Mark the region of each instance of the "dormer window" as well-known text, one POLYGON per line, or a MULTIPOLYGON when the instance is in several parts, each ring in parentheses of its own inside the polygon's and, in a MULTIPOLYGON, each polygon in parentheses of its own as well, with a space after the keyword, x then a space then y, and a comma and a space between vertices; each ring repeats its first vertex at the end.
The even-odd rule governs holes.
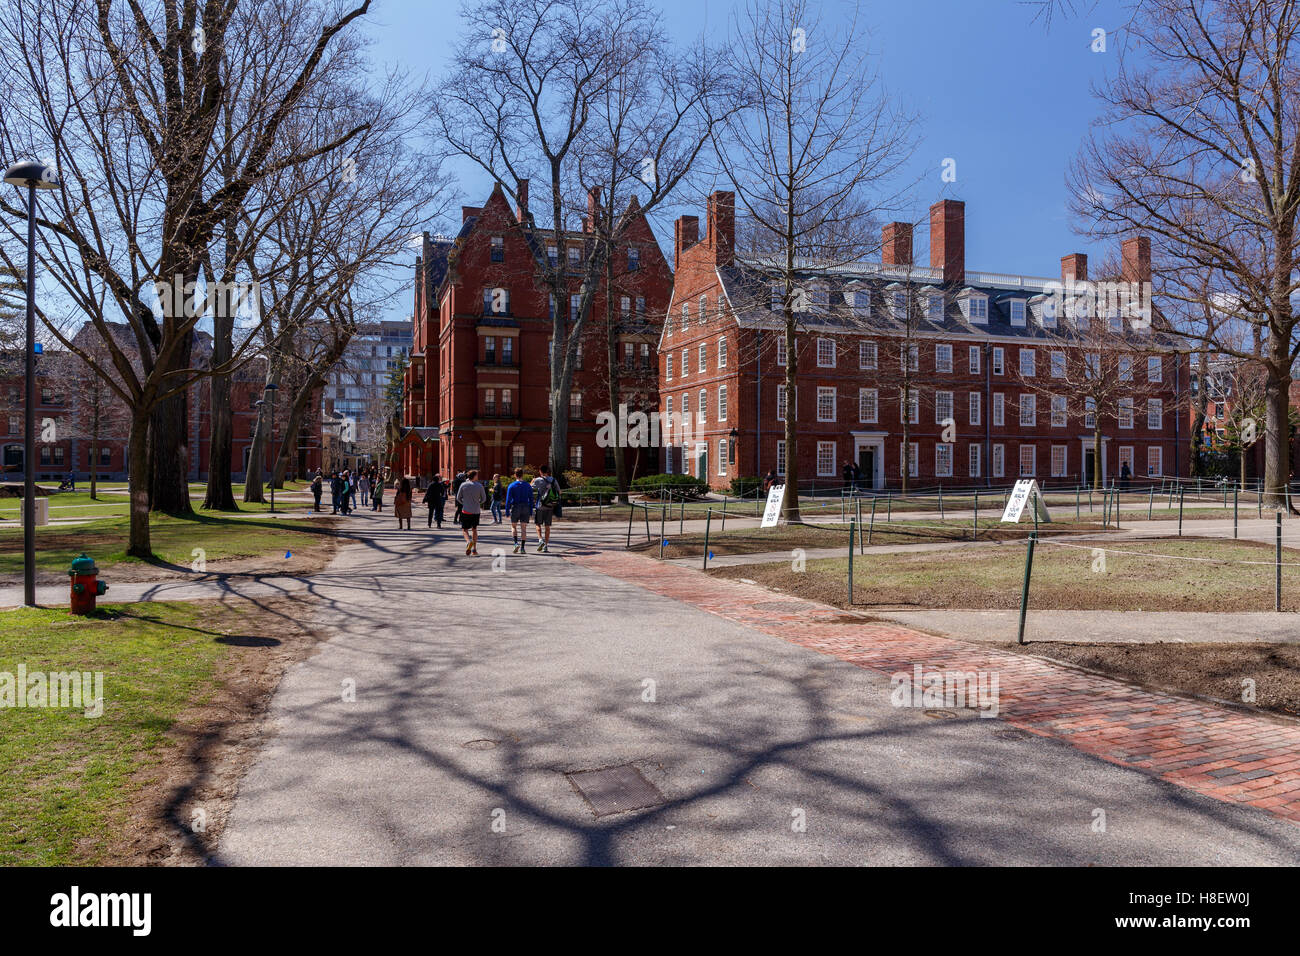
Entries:
POLYGON ((906 320, 907 316, 907 293, 902 291, 894 291, 891 295, 891 309, 894 317, 901 320, 906 320))
POLYGON ((933 291, 927 294, 927 317, 932 321, 942 321, 944 314, 944 298, 941 292, 933 291))
POLYGON ((810 285, 809 290, 809 301, 813 311, 826 312, 829 307, 829 288, 823 283, 818 282, 810 285))
POLYGON ((1020 299, 1013 299, 1008 301, 1010 322, 1012 326, 1025 327, 1026 323, 1026 316, 1025 301, 1020 299))
POLYGON ((965 289, 959 296, 959 301, 962 309, 963 315, 969 322, 979 324, 987 324, 988 318, 988 297, 971 289, 965 289))
POLYGON ((848 294, 849 302, 856 312, 864 314, 870 312, 870 290, 860 287, 853 290, 848 294))
POLYGON ((782 310, 783 298, 783 287, 779 285, 775 284, 770 287, 770 310, 774 312, 778 312, 782 310))
POLYGON ((1029 300, 1029 309, 1035 321, 1043 328, 1054 329, 1057 325, 1057 311, 1059 300, 1055 295, 1043 294, 1034 297, 1029 300))

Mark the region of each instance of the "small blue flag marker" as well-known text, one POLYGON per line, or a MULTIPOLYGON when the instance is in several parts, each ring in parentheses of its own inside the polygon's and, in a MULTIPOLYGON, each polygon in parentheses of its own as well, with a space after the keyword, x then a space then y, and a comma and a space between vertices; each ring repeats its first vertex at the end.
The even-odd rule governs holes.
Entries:
POLYGON ((43 343, 38 342, 34 344, 34 351, 37 355, 43 354, 43 343))
POLYGON ((711 550, 708 554, 709 559, 711 560, 714 558, 714 554, 711 550))
POLYGON ((291 551, 286 551, 285 558, 286 559, 290 559, 292 556, 291 551))
POLYGON ((663 539, 662 544, 662 545, 666 547, 668 543, 668 539, 663 539))

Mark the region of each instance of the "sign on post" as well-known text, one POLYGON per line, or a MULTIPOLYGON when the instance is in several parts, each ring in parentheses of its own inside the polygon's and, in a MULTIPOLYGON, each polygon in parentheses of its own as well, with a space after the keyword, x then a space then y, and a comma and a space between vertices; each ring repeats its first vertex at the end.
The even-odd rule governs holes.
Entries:
POLYGON ((760 527, 764 528, 777 526, 781 513, 781 508, 784 496, 784 484, 775 485, 770 489, 764 514, 760 527))
POLYGON ((1051 521, 1040 491, 1035 479, 1023 479, 1017 481, 1012 492, 1009 497, 1001 521, 1014 523, 1018 522, 1027 504, 1032 500, 1038 522, 1046 523, 1051 521))

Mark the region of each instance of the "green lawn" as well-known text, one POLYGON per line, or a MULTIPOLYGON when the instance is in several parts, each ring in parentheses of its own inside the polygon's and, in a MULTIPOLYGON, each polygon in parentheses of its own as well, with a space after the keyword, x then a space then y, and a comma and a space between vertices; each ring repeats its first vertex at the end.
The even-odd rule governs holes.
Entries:
POLYGON ((29 672, 103 672, 103 716, 88 719, 80 709, 0 707, 0 865, 55 865, 114 862, 105 858, 108 835, 121 829, 139 786, 136 775, 156 760, 160 749, 170 745, 164 735, 184 709, 205 699, 211 692, 215 666, 227 649, 213 623, 219 613, 224 627, 232 621, 228 610, 193 604, 159 602, 137 605, 102 605, 97 619, 73 618, 64 610, 23 609, 0 613, 0 672, 16 674, 21 663, 29 672))
MULTIPOLYGON (((1187 538, 1150 540, 1125 540, 1109 544, 1102 563, 1090 542, 1069 548, 1043 541, 1036 547, 1029 607, 1034 609, 1101 610, 1271 611, 1273 607, 1273 547, 1245 542, 1187 538), (1179 560, 1188 558, 1212 559, 1216 562, 1179 560)), ((941 609, 1018 609, 1027 550, 1023 544, 1011 543, 991 548, 865 555, 854 558, 854 607, 884 606, 941 609)), ((723 568, 712 572, 721 576, 748 578, 780 590, 838 606, 847 606, 847 559, 808 560, 805 571, 795 572, 789 562, 723 568)), ((1300 609, 1300 550, 1283 549, 1283 610, 1300 609)))
MULTIPOLYGON (((151 544, 159 561, 189 567, 195 559, 194 549, 203 549, 207 561, 281 553, 318 544, 330 530, 322 523, 296 519, 284 520, 262 516, 247 517, 198 511, 193 517, 182 518, 151 514, 151 544)), ((116 565, 146 563, 126 555, 129 530, 129 517, 100 518, 77 526, 49 526, 36 528, 37 571, 63 573, 73 558, 84 551, 105 571, 116 565)), ((0 530, 0 575, 22 573, 22 529, 4 528, 0 530)))

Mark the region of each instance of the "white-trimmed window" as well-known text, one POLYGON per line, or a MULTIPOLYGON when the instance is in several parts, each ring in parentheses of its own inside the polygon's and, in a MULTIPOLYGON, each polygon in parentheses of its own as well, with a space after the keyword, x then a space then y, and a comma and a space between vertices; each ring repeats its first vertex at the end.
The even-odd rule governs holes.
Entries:
POLYGON ((1163 417, 1163 403, 1161 399, 1153 399, 1148 399, 1147 406, 1147 428, 1151 430, 1161 430, 1163 417))
POLYGON ((951 477, 953 473, 953 444, 940 442, 935 445, 935 477, 951 477))
POLYGON ((717 368, 722 369, 727 368, 728 350, 727 339, 725 337, 717 340, 717 368))
POLYGON ((927 317, 932 321, 939 321, 943 319, 944 315, 944 298, 942 292, 932 292, 927 295, 927 317))
POLYGON ((1133 446, 1120 446, 1118 454, 1118 466, 1122 472, 1124 465, 1128 465, 1130 474, 1135 473, 1134 464, 1135 459, 1133 446))
POLYGON ((1147 473, 1148 477, 1157 477, 1163 475, 1162 449, 1159 447, 1148 447, 1147 458, 1147 473))
POLYGON ((877 368, 878 353, 877 345, 873 342, 861 342, 859 345, 859 368, 866 370, 873 370, 877 368))
POLYGON ((681 350, 681 377, 684 378, 688 377, 690 366, 690 351, 688 347, 681 350))
POLYGON ((819 477, 835 476, 836 441, 818 441, 817 446, 817 455, 816 459, 817 473, 819 477))
POLYGON ((1050 452, 1051 456, 1051 477, 1067 477, 1067 446, 1061 445, 1053 445, 1050 452))
POLYGON ((787 345, 784 333, 778 335, 776 342, 776 364, 784 367, 787 363, 787 345))
POLYGON ((1026 324, 1026 317, 1025 300, 1013 299, 1008 302, 1010 322, 1012 326, 1024 327, 1026 324))
POLYGON ((478 444, 467 444, 465 450, 465 458, 466 470, 475 469, 480 468, 480 450, 478 444))
POLYGON ((701 374, 707 371, 707 344, 700 344, 697 351, 698 355, 697 369, 701 374))
POLYGON ((683 302, 681 306, 680 330, 684 333, 688 331, 690 323, 690 312, 689 303, 683 302))
POLYGON ((1034 377, 1036 370, 1036 351, 1031 348, 1022 348, 1019 353, 1020 375, 1023 378, 1029 378, 1034 377))
POLYGON ((992 373, 995 375, 1004 375, 1005 363, 1004 359, 1005 353, 1003 348, 995 346, 992 351, 992 373))
POLYGON ((903 460, 907 460, 908 474, 909 478, 918 476, 918 468, 919 454, 918 443, 912 442, 904 444, 900 442, 900 471, 903 460))
POLYGON ((671 433, 673 425, 674 401, 673 396, 667 396, 665 410, 666 412, 665 431, 671 433))
POLYGON ((728 463, 728 439, 718 439, 717 446, 718 451, 717 458, 717 474, 720 476, 726 476, 728 463))
POLYGON ((570 321, 576 321, 581 311, 581 302, 582 298, 581 294, 571 294, 570 299, 570 321))
POLYGON ((578 271, 581 263, 582 250, 581 246, 575 245, 567 245, 567 252, 568 264, 571 271, 578 271))
POLYGON ((952 346, 948 344, 940 344, 935 346, 935 360, 937 373, 951 373, 953 370, 952 346))
POLYGON ((900 368, 906 371, 919 371, 919 345, 906 345, 904 351, 900 353, 900 368))
POLYGON ((949 419, 955 420, 954 411, 953 391, 935 391, 935 423, 942 425, 949 419))
POLYGON ((1036 474, 1036 446, 1029 444, 1023 444, 1019 446, 1019 451, 1020 477, 1034 477, 1036 474))
POLYGON ((968 362, 970 374, 975 375, 980 373, 981 369, 981 347, 977 346, 970 346, 968 349, 968 362))
POLYGON ((908 296, 906 292, 902 291, 894 291, 890 297, 892 313, 895 318, 901 320, 906 320, 907 316, 907 308, 908 296))
POLYGON ((996 427, 1003 427, 1005 424, 1005 397, 1003 393, 994 393, 992 397, 993 399, 993 420, 992 424, 996 427))
POLYGON ((1132 429, 1134 426, 1134 404, 1132 398, 1121 398, 1119 401, 1119 427, 1123 429, 1132 429))
POLYGON ((511 465, 512 469, 525 467, 526 450, 524 444, 513 444, 511 447, 511 465))
POLYGON ((782 476, 786 475, 786 442, 783 440, 777 440, 776 445, 777 450, 776 453, 776 472, 778 476, 782 476))
POLYGON ((1085 398, 1085 427, 1091 429, 1096 428, 1096 405, 1094 397, 1085 398))
POLYGON ((982 404, 982 394, 978 392, 971 392, 968 397, 969 399, 969 424, 978 426, 981 422, 982 404))
POLYGON ((809 289, 809 303, 814 311, 825 313, 829 307, 829 289, 825 283, 819 281, 810 284, 809 289))
POLYGON ((1052 395, 1050 400, 1051 404, 1051 427, 1065 427, 1067 424, 1067 415, 1066 398, 1063 396, 1052 395))
POLYGON ((981 445, 975 442, 971 442, 968 447, 968 477, 977 478, 981 476, 981 445))
POLYGON ((907 389, 907 401, 900 404, 900 422, 904 422, 904 415, 906 415, 906 419, 909 424, 919 424, 919 392, 915 389, 907 389))
POLYGON ((1036 396, 1032 394, 1022 394, 1019 398, 1019 423, 1021 427, 1034 427, 1036 424, 1036 396))
POLYGON ((1000 478, 1005 476, 1005 450, 1003 444, 994 444, 992 447, 992 476, 996 478, 1000 478))
POLYGON ((703 424, 707 422, 708 400, 707 391, 701 388, 698 393, 697 419, 697 423, 703 424))
POLYGON ((846 294, 846 300, 854 309, 857 313, 867 313, 870 309, 870 290, 859 287, 854 289, 846 294))
POLYGON ((787 409, 787 387, 784 385, 777 385, 777 406, 776 415, 777 421, 785 421, 787 409))
POLYGON ((878 423, 878 391, 874 388, 859 388, 859 423, 878 423))
POLYGON ((1066 370, 1066 357, 1064 352, 1060 351, 1052 351, 1050 354, 1050 373, 1052 378, 1064 378, 1066 370))
POLYGON ((778 312, 783 310, 784 287, 781 285, 775 284, 770 287, 770 296, 769 303, 770 311, 778 312))
POLYGON ((819 368, 834 368, 836 363, 836 349, 834 340, 829 338, 817 338, 817 364, 819 368))
POLYGON ((980 324, 987 324, 988 318, 988 299, 986 295, 977 294, 963 297, 964 312, 969 322, 980 324))
POLYGON ((681 397, 681 419, 684 425, 689 425, 690 419, 690 406, 689 393, 683 393, 681 397))
POLYGON ((697 322, 702 327, 707 324, 708 304, 708 300, 707 295, 700 295, 697 301, 697 322))
POLYGON ((1118 367, 1119 379, 1122 381, 1132 381, 1133 377, 1132 358, 1128 356, 1121 356, 1118 361, 1118 367))
POLYGON ((569 410, 570 419, 582 419, 583 397, 581 391, 573 391, 570 393, 569 410))
POLYGON ((817 421, 822 422, 836 422, 836 397, 837 391, 835 387, 817 387, 817 421))
POLYGON ((1148 357, 1147 366, 1147 381, 1157 383, 1162 381, 1162 358, 1158 356, 1148 357))
POLYGON ((666 381, 672 381, 674 377, 674 359, 670 352, 665 355, 666 363, 666 381))
POLYGON ((576 471, 582 471, 582 445, 569 445, 569 467, 576 471))
POLYGON ((719 422, 724 422, 728 420, 728 397, 726 384, 718 386, 718 410, 717 414, 719 422))

